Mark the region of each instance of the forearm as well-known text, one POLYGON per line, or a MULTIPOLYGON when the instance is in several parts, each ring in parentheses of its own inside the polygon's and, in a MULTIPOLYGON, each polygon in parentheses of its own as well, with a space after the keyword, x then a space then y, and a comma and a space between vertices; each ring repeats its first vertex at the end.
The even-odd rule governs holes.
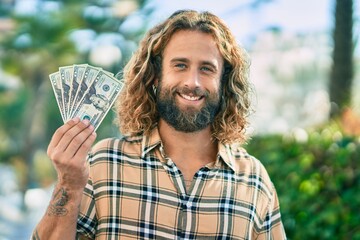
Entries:
POLYGON ((41 220, 33 232, 31 239, 37 240, 44 239, 75 239, 76 235, 76 226, 78 214, 82 196, 82 190, 70 190, 65 187, 61 186, 56 186, 51 200, 46 212, 41 220))

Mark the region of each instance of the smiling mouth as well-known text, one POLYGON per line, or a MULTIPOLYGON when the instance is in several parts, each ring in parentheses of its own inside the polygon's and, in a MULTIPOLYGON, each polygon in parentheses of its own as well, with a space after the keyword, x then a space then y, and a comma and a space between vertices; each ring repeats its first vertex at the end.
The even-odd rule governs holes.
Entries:
POLYGON ((192 101, 197 101, 203 98, 203 96, 191 96, 179 93, 179 96, 187 100, 192 101))

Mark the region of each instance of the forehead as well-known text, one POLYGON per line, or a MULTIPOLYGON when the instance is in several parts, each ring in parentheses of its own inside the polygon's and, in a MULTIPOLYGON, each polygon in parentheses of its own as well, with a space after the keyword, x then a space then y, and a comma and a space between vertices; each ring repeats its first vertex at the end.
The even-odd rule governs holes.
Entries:
POLYGON ((192 59, 196 59, 201 60, 208 61, 212 59, 218 62, 218 64, 223 64, 223 58, 219 50, 216 42, 214 38, 211 34, 198 31, 194 30, 181 30, 174 33, 171 37, 167 45, 164 50, 164 60, 170 60, 174 57, 180 57, 192 59))

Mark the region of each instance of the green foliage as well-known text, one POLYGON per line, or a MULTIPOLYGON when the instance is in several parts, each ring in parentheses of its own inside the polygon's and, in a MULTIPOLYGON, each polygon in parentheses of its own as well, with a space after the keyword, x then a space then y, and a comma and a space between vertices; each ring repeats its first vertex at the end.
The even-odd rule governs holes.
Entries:
MULTIPOLYGON (((146 10, 141 11, 145 4, 143 0, 134 1, 135 7, 127 11, 122 11, 122 15, 113 14, 113 10, 123 10, 123 8, 113 8, 117 1, 77 0, 63 0, 59 1, 53 1, 47 6, 46 1, 36 5, 36 13, 21 13, 13 11, 13 4, 0 5, 0 15, 10 20, 13 24, 13 29, 4 32, 0 37, 0 68, 8 74, 15 76, 19 84, 11 89, 0 80, 0 162, 10 163, 19 167, 23 180, 20 181, 23 189, 37 185, 34 181, 45 181, 36 178, 43 169, 38 170, 39 166, 43 166, 38 158, 45 159, 45 157, 37 152, 46 152, 47 146, 54 132, 62 123, 58 107, 53 95, 48 75, 53 72, 57 71, 58 67, 78 63, 91 63, 89 57, 92 47, 103 42, 98 42, 85 49, 79 48, 78 44, 90 39, 91 41, 108 39, 109 35, 116 36, 116 43, 122 53, 122 60, 105 69, 116 74, 121 69, 132 53, 132 46, 136 46, 136 40, 142 35, 146 25, 146 10), (141 27, 135 32, 120 31, 120 27, 129 16, 137 11, 144 14, 139 23, 141 27), (73 33, 79 31, 89 31, 94 37, 88 39, 78 36, 74 39, 73 33)), ((112 124, 113 115, 109 113, 97 131, 98 139, 116 136, 118 131, 112 124)), ((46 174, 40 179, 51 179, 46 174)))
POLYGON ((9 162, 11 157, 18 154, 19 150, 19 141, 21 141, 21 129, 19 128, 24 120, 24 112, 26 107, 26 103, 29 93, 24 89, 20 89, 16 90, 10 90, 0 91, 0 137, 1 141, 0 146, 0 162, 9 162))
POLYGON ((295 133, 289 136, 274 135, 270 136, 261 136, 253 138, 246 148, 264 164, 278 192, 283 222, 289 239, 360 239, 360 216, 359 212, 360 200, 360 169, 359 165, 360 157, 360 139, 355 137, 343 136, 336 126, 331 126, 315 131, 303 132, 301 137, 295 133))
POLYGON ((0 93, 0 125, 5 129, 12 132, 16 130, 21 122, 22 122, 23 114, 26 104, 26 99, 28 94, 26 89, 21 89, 17 90, 7 90, 0 93))

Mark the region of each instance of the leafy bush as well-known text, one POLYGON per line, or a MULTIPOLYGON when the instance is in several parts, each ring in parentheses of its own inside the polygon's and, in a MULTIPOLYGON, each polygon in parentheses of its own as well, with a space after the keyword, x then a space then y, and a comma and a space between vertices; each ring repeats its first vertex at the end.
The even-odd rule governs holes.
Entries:
POLYGON ((328 126, 320 130, 312 131, 297 130, 287 136, 274 135, 268 136, 258 136, 253 138, 246 147, 248 151, 258 158, 265 166, 277 190, 279 196, 282 218, 288 238, 293 239, 360 239, 360 138, 343 135, 336 126, 328 126))

